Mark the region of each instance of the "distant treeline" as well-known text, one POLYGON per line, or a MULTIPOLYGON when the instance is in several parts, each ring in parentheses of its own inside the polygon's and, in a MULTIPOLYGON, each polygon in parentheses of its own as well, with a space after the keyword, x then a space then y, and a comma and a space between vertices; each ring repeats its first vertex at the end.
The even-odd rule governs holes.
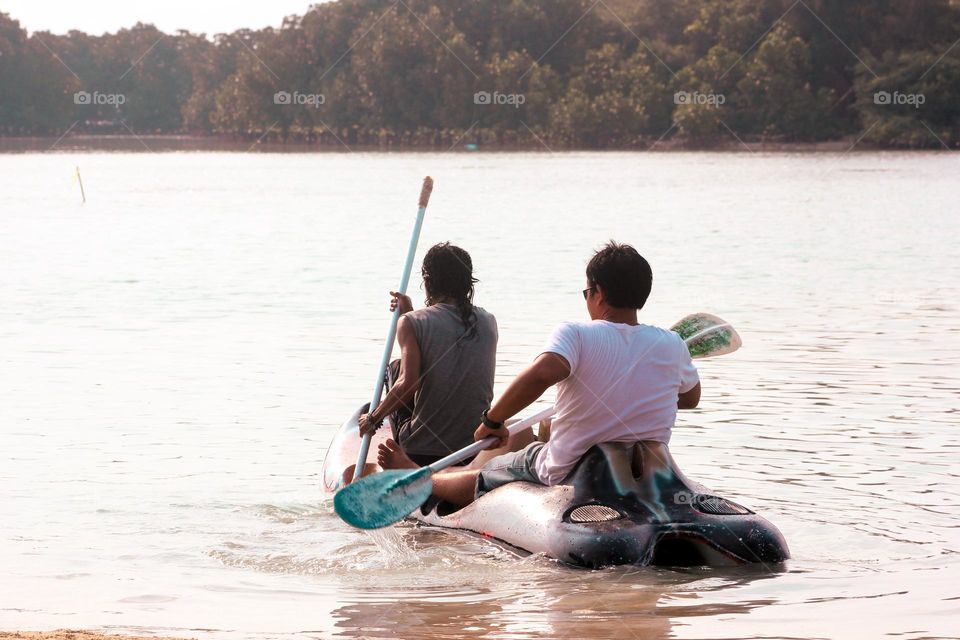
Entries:
POLYGON ((9 16, 0 12, 0 135, 61 135, 65 132, 159 134, 167 133, 224 134, 254 139, 315 141, 323 144, 452 146, 466 143, 598 148, 646 148, 659 141, 704 146, 732 141, 809 142, 843 139, 906 147, 957 146, 960 136, 960 0, 341 0, 313 6, 306 15, 288 17, 280 29, 246 30, 209 37, 182 31, 170 35, 143 24, 108 35, 27 33, 9 16))

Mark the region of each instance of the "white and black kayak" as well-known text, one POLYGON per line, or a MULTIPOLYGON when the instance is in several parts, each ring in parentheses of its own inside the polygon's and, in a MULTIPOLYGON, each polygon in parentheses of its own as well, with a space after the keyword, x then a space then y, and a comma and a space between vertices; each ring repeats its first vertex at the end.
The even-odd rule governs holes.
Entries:
MULTIPOLYGON (((609 443, 597 445, 587 452, 563 483, 550 487, 527 482, 513 482, 490 491, 462 510, 432 498, 408 516, 426 525, 465 531, 494 539, 530 553, 541 553, 569 564, 592 568, 622 564, 676 566, 726 566, 752 563, 775 564, 790 558, 784 538, 774 525, 745 506, 714 494, 703 486, 686 478, 676 465, 666 445, 633 445, 609 443)), ((323 464, 322 477, 323 490, 330 495, 339 490, 352 470, 360 444, 358 419, 367 406, 362 407, 343 424, 330 445, 323 464)), ((389 437, 390 428, 382 428, 374 437, 373 446, 389 437)), ((368 462, 363 476, 380 470, 375 464, 368 462)))

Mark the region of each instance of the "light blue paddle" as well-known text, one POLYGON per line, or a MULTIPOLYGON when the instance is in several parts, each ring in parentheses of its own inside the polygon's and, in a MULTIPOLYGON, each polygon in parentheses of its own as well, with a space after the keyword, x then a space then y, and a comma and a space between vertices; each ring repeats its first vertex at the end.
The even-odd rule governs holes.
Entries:
MULTIPOLYGON (((411 236, 399 286, 396 291, 402 294, 406 294, 421 230, 426 210, 433 187, 433 179, 428 176, 424 178, 419 200, 419 206, 415 223, 411 236)), ((389 364, 397 331, 400 312, 399 303, 391 316, 387 337, 377 375, 373 396, 369 406, 368 412, 373 412, 380 403, 384 385, 385 372, 389 364)), ((362 438, 354 473, 351 482, 361 475, 365 465, 369 450, 372 434, 362 438)))
MULTIPOLYGON (((432 475, 481 452, 498 440, 491 437, 476 442, 430 465, 414 470, 389 470, 366 476, 338 491, 334 497, 334 508, 342 519, 354 527, 365 529, 381 528, 397 522, 425 502, 432 492, 432 475)), ((552 406, 511 426, 507 429, 513 435, 553 415, 555 410, 552 406)))
MULTIPOLYGON (((389 470, 363 477, 338 491, 334 497, 335 510, 345 522, 360 529, 374 529, 388 526, 404 518, 428 499, 433 489, 432 475, 486 449, 497 440, 491 437, 477 442, 430 465, 414 470, 389 470)), ((702 358, 732 353, 742 345, 740 337, 730 324, 715 316, 703 313, 686 316, 671 328, 683 337, 693 357, 702 358)), ((511 436, 555 414, 555 408, 551 407, 508 427, 511 436)))

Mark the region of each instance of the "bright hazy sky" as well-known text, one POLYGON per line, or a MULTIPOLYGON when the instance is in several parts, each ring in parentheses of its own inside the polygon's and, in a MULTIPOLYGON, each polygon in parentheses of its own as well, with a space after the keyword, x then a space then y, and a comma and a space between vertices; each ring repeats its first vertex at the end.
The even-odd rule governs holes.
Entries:
POLYGON ((171 0, 142 2, 111 0, 1 0, 0 11, 8 14, 30 32, 44 30, 59 34, 75 29, 96 35, 132 26, 137 22, 152 23, 169 34, 180 28, 209 35, 222 32, 230 32, 242 27, 259 28, 270 26, 279 27, 284 17, 293 14, 302 15, 310 6, 324 0, 171 0))

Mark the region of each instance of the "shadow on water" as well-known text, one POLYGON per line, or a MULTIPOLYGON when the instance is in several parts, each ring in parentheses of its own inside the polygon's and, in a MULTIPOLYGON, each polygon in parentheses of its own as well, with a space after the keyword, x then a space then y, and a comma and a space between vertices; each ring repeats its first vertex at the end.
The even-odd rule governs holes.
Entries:
POLYGON ((592 571, 567 567, 544 558, 530 558, 484 582, 475 581, 475 575, 450 566, 448 586, 423 587, 412 583, 404 590, 367 588, 357 593, 341 592, 341 601, 348 602, 331 613, 340 638, 488 638, 492 637, 527 638, 646 638, 673 637, 673 627, 685 618, 745 614, 756 608, 776 604, 776 598, 760 598, 736 602, 718 602, 716 598, 705 599, 703 595, 774 578, 786 569, 754 567, 720 571, 704 569, 680 570, 627 567, 592 571))

